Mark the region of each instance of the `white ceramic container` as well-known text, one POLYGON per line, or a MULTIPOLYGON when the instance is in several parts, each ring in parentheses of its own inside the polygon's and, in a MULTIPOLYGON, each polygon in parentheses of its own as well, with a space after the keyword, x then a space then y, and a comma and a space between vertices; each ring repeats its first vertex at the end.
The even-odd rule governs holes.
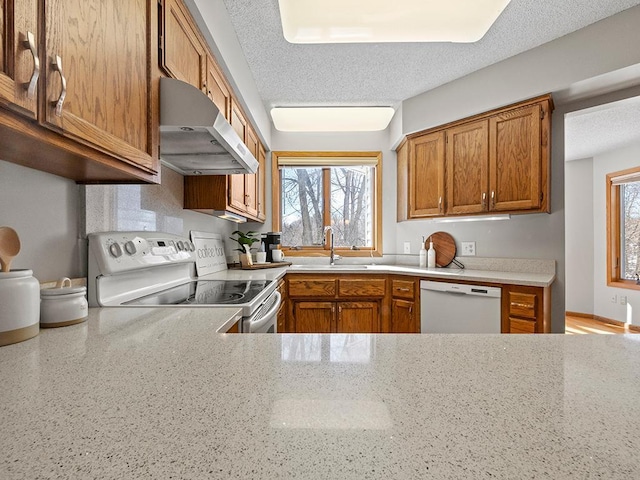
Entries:
POLYGON ((40 306, 40 286, 38 280, 34 278, 32 270, 12 270, 8 272, 0 272, 0 346, 8 345, 26 340, 36 336, 39 332, 40 306))
POLYGON ((65 277, 59 280, 54 288, 44 289, 40 291, 41 302, 40 307, 40 326, 43 328, 49 328, 60 327, 79 323, 85 321, 88 315, 88 304, 86 296, 86 287, 82 286, 77 287, 73 287, 70 279, 65 277))

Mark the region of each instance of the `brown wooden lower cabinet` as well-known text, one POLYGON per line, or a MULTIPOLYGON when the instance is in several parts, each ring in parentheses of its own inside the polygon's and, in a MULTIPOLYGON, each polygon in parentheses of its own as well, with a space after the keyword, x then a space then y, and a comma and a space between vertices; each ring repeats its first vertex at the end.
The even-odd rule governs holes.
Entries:
POLYGON ((327 302, 297 301, 293 300, 293 310, 295 333, 376 333, 380 332, 379 324, 380 320, 378 302, 374 301, 350 302, 327 302))
MULTIPOLYGON (((370 279, 362 275, 308 274, 287 274, 284 286, 288 294, 278 318, 278 331, 284 333, 288 332, 303 333, 421 333, 420 311, 420 277, 397 275, 371 275, 370 279)), ((504 285, 495 285, 502 288, 501 333, 550 333, 551 287, 504 285)))
POLYGON ((419 312, 415 312, 415 302, 411 301, 396 299, 392 299, 391 308, 391 328, 390 333, 420 333, 420 329, 419 312))
POLYGON ((551 298, 550 287, 543 288, 539 287, 508 285, 502 286, 502 325, 501 329, 502 333, 522 334, 543 333, 550 333, 550 308, 551 298))
POLYGON ((337 332, 344 333, 380 333, 379 320, 379 311, 378 302, 371 301, 365 302, 338 302, 337 332))
POLYGON ((293 312, 295 333, 332 333, 336 307, 334 302, 293 301, 293 312))

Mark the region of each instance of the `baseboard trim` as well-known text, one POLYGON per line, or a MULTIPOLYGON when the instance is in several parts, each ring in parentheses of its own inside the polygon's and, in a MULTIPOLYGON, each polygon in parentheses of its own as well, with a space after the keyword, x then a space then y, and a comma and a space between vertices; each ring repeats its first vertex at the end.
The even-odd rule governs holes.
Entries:
POLYGON ((577 312, 567 311, 566 310, 565 315, 570 316, 583 318, 594 319, 594 315, 592 314, 583 313, 577 312))

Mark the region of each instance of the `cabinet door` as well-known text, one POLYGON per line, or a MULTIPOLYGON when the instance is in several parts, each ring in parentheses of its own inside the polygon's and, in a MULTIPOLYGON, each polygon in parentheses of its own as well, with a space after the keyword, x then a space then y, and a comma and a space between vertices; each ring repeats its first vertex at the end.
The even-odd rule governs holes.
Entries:
POLYGON ((338 308, 337 333, 380 333, 379 320, 379 311, 378 302, 338 302, 338 308))
POLYGON ((488 120, 481 120, 449 129, 447 133, 447 213, 458 214, 468 214, 486 211, 488 194, 488 130, 488 120))
POLYGON ((266 154, 265 149, 260 143, 258 146, 258 155, 257 159, 259 164, 257 176, 258 219, 263 222, 266 218, 266 154))
POLYGON ((100 0, 52 0, 44 2, 45 22, 45 67, 46 102, 42 102, 43 113, 40 117, 43 124, 70 138, 95 147, 130 163, 155 171, 156 163, 152 158, 151 87, 149 63, 151 56, 151 18, 148 14, 153 3, 148 0, 133 0, 126 2, 115 2, 100 0))
POLYGON ((391 333, 420 333, 420 323, 418 320, 419 317, 415 311, 415 305, 413 301, 409 301, 397 299, 393 299, 391 309, 391 333))
POLYGON ((217 65, 211 56, 207 56, 207 76, 205 86, 206 92, 209 97, 215 104, 226 119, 229 120, 230 116, 231 102, 231 96, 222 75, 218 69, 217 65))
MULTIPOLYGON (((258 214, 258 173, 254 174, 248 174, 244 175, 245 183, 245 202, 247 214, 257 218, 258 214)), ((249 125, 247 129, 246 139, 245 143, 252 155, 257 159, 258 155, 258 142, 256 134, 249 125)))
POLYGON ((184 81, 198 88, 203 90, 204 78, 203 74, 206 64, 206 53, 196 34, 197 30, 182 4, 179 0, 163 0, 162 15, 163 28, 161 42, 162 50, 161 55, 162 65, 171 77, 184 81))
POLYGON ((490 210, 497 211, 525 210, 539 207, 541 200, 540 196, 541 192, 541 109, 540 104, 526 107, 491 117, 490 122, 490 210))
POLYGON ((440 215, 444 214, 444 178, 445 156, 445 139, 444 132, 440 131, 411 139, 409 143, 409 218, 415 218, 440 215))
MULTIPOLYGON (((229 205, 241 211, 246 211, 245 198, 245 182, 244 175, 240 174, 228 175, 229 183, 229 205)), ((236 104, 232 100, 231 105, 230 122, 235 131, 243 142, 246 140, 247 123, 244 116, 236 104)))
POLYGON ((332 333, 335 314, 335 303, 331 302, 317 302, 295 301, 293 307, 295 333, 332 333))
POLYGON ((37 87, 39 64, 37 10, 37 0, 6 0, 0 2, 0 102, 32 118, 36 118, 37 112, 37 87))

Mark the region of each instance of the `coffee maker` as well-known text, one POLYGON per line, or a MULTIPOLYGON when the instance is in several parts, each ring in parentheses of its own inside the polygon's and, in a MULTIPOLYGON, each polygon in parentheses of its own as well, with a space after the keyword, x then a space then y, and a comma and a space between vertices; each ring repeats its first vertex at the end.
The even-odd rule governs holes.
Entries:
POLYGON ((264 249, 266 253, 266 262, 273 262, 272 253, 272 249, 280 249, 281 236, 281 232, 268 232, 262 236, 262 241, 264 245, 264 249))

